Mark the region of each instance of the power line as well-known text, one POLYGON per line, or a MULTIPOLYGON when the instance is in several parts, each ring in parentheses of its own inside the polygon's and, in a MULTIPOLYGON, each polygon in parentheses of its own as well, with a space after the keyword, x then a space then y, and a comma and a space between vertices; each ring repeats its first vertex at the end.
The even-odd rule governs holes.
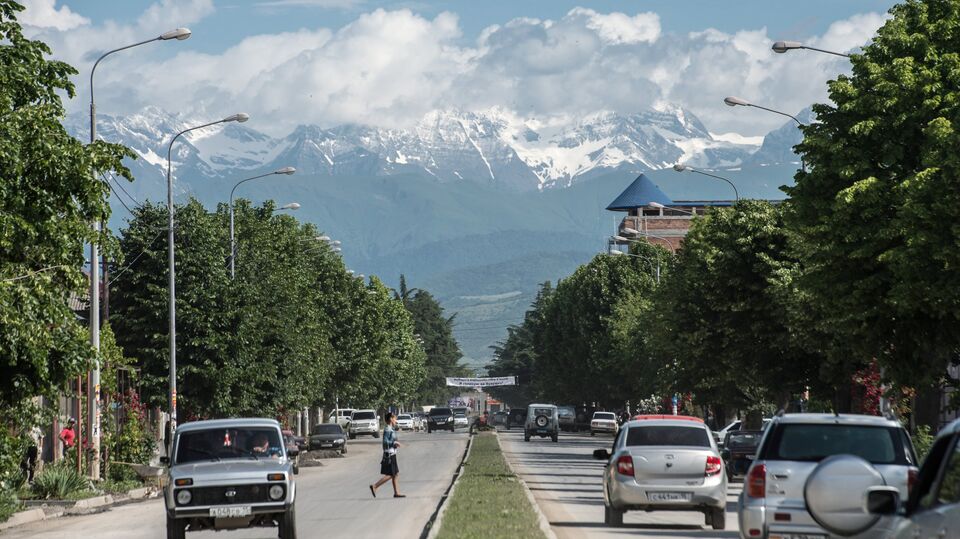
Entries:
POLYGON ((142 206, 142 204, 134 197, 127 192, 122 183, 116 176, 111 173, 108 173, 112 179, 117 185, 137 207, 142 206))
POLYGON ((114 276, 108 283, 108 286, 114 283, 120 275, 121 275, 131 267, 146 251, 152 247, 156 240, 160 238, 163 233, 166 229, 164 226, 160 231, 144 248, 132 261, 119 271, 114 276))

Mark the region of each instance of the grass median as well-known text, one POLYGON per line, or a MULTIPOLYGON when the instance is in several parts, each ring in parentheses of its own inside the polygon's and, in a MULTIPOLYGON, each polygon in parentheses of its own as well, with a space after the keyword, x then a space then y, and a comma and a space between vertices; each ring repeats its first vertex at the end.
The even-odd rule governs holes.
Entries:
POLYGON ((538 518, 519 481, 507 466, 496 436, 491 433, 481 433, 474 437, 471 452, 464 465, 458 482, 444 514, 438 539, 465 538, 545 538, 539 527, 538 518))

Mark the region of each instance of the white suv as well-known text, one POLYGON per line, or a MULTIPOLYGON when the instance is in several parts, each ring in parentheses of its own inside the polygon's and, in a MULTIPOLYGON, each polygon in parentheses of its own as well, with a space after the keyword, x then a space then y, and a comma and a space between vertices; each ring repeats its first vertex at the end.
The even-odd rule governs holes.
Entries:
POLYGON ((375 438, 379 438, 379 420, 375 410, 369 409, 365 410, 355 410, 352 414, 348 429, 350 439, 354 439, 359 435, 371 435, 375 438))
MULTIPOLYGON (((909 435, 899 422, 875 416, 819 414, 790 414, 775 418, 768 427, 760 444, 755 461, 748 471, 738 503, 738 515, 740 534, 743 539, 784 539, 796 537, 827 538, 830 534, 808 512, 805 496, 808 479, 821 461, 837 455, 854 455, 867 461, 879 472, 885 485, 896 488, 904 500, 918 471, 916 456, 909 435)), ((854 537, 885 537, 889 532, 889 523, 883 523, 854 537)), ((847 479, 837 476, 838 487, 847 479)))

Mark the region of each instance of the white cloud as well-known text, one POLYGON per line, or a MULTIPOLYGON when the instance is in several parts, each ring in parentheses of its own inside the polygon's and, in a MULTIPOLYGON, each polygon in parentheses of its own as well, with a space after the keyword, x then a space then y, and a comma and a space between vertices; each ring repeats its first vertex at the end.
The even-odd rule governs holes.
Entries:
MULTIPOLYGON (((124 113, 150 104, 190 115, 217 117, 241 110, 250 113, 257 128, 281 135, 297 124, 363 123, 387 126, 411 125, 435 108, 484 109, 498 105, 524 116, 581 116, 601 110, 636 112, 661 103, 676 103, 696 113, 712 131, 759 135, 782 124, 782 118, 759 111, 725 107, 721 99, 731 94, 793 114, 826 96, 825 82, 849 67, 845 59, 801 50, 782 56, 769 50, 774 37, 763 28, 727 33, 712 29, 682 35, 663 31, 656 13, 602 13, 577 7, 558 20, 518 18, 485 28, 471 45, 464 42, 457 15, 444 12, 430 19, 408 10, 377 10, 361 15, 339 30, 316 28, 251 36, 216 54, 190 52, 189 42, 150 46, 167 54, 162 61, 146 51, 113 57, 109 68, 98 72, 98 91, 109 113, 124 113)), ((89 67, 90 53, 209 17, 214 8, 210 0, 160 0, 129 27, 110 23, 78 26, 65 31, 38 30, 60 56, 85 72, 89 67), (175 20, 158 15, 167 11, 177 14, 175 20)), ((863 14, 832 24, 822 36, 806 36, 805 43, 826 48, 846 51, 866 43, 885 19, 883 14, 863 14)))
POLYGON ((18 15, 18 19, 22 24, 39 28, 51 28, 60 31, 64 31, 89 24, 91 20, 73 12, 67 5, 56 9, 56 0, 20 0, 26 9, 18 15))
POLYGON ((355 8, 365 3, 365 0, 265 0, 257 3, 253 4, 258 7, 312 7, 326 9, 350 9, 355 8))

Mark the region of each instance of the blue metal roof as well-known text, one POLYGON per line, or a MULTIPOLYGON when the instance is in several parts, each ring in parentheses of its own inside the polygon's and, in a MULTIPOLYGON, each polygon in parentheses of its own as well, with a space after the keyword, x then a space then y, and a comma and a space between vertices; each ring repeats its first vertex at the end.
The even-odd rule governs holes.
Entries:
POLYGON ((644 175, 641 174, 612 202, 608 205, 606 209, 612 211, 628 211, 640 207, 649 206, 649 202, 656 202, 668 206, 673 204, 672 200, 655 184, 644 175))

